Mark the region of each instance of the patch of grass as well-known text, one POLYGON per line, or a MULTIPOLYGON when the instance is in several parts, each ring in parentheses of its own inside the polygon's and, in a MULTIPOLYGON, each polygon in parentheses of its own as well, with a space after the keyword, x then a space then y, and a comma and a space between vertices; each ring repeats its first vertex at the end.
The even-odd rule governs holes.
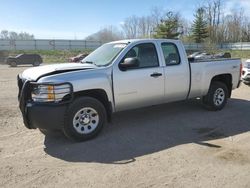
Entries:
POLYGON ((233 50, 229 51, 231 54, 233 58, 239 58, 246 59, 250 59, 250 50, 233 50))
POLYGON ((34 53, 39 54, 42 56, 43 60, 43 62, 48 63, 61 63, 68 62, 68 60, 69 58, 77 55, 81 53, 89 53, 93 50, 89 49, 86 49, 82 50, 18 50, 8 51, 8 55, 11 56, 15 56, 22 53, 34 53))

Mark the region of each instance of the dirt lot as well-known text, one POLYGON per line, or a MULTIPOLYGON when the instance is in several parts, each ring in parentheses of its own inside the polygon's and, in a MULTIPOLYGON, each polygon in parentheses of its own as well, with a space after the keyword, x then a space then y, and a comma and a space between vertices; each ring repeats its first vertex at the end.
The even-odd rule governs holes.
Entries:
POLYGON ((197 100, 176 103, 115 114, 113 122, 107 125, 101 135, 95 139, 84 143, 74 143, 67 140, 61 135, 46 137, 37 130, 28 130, 23 125, 21 115, 18 108, 17 97, 16 75, 27 67, 10 68, 5 65, 0 65, 0 187, 124 187, 250 187, 250 87, 243 85, 232 93, 233 95, 225 109, 219 112, 209 112, 202 108, 197 100))

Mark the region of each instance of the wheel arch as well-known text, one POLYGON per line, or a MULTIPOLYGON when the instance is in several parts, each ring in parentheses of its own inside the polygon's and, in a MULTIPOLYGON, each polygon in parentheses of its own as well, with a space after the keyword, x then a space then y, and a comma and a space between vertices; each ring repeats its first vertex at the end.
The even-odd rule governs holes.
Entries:
POLYGON ((92 97, 96 99, 101 102, 104 106, 106 110, 107 114, 108 121, 109 121, 110 123, 113 110, 112 107, 112 103, 109 101, 108 96, 105 90, 101 89, 89 89, 91 90, 78 91, 74 93, 74 98, 84 97, 85 96, 92 97))
POLYGON ((222 74, 214 76, 211 80, 210 85, 210 87, 212 83, 216 81, 224 83, 227 87, 229 94, 228 98, 232 97, 231 96, 232 90, 232 75, 230 74, 222 74))

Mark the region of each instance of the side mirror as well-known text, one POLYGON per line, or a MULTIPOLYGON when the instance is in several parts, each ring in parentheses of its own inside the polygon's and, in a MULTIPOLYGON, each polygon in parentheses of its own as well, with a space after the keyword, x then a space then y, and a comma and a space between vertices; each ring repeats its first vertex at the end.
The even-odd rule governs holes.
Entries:
POLYGON ((139 62, 137 58, 133 57, 132 58, 128 58, 124 59, 124 61, 119 64, 119 68, 123 71, 126 71, 128 69, 139 67, 139 62))

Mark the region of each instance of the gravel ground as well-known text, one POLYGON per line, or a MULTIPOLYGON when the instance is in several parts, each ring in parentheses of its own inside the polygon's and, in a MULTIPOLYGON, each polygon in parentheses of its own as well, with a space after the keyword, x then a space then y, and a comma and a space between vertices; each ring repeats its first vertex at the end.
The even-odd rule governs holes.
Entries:
POLYGON ((227 187, 250 187, 250 87, 242 84, 240 88, 234 91, 232 97, 225 108, 218 112, 210 112, 203 109, 198 100, 168 104, 115 114, 112 123, 108 124, 97 138, 88 142, 78 143, 71 142, 61 135, 45 136, 37 130, 29 130, 24 127, 18 107, 17 96, 16 75, 28 67, 9 68, 5 65, 0 65, 0 187, 116 187, 227 187))

